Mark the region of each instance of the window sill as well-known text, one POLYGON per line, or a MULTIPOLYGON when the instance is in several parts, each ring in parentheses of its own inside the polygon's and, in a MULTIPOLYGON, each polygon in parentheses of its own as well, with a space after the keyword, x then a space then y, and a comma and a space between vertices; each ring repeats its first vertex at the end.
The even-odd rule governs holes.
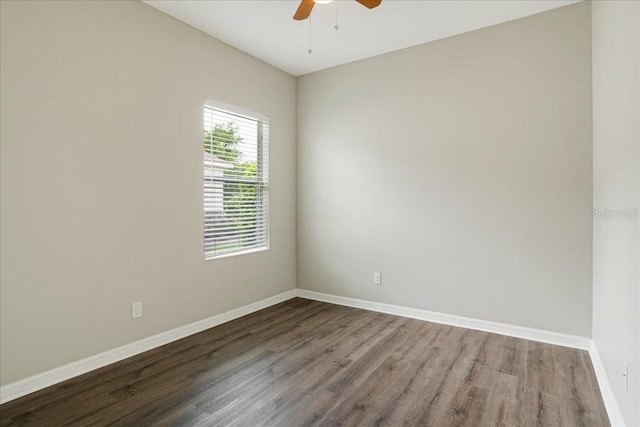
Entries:
POLYGON ((205 257, 203 261, 211 261, 219 259, 228 258, 238 256, 251 254, 268 251, 271 248, 268 246, 264 247, 242 251, 229 253, 225 254, 216 255, 209 257, 205 257))

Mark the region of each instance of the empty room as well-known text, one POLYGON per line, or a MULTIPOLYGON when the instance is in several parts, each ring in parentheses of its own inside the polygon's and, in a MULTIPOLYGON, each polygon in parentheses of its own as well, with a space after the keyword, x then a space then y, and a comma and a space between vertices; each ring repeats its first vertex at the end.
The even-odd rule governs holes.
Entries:
POLYGON ((640 426, 640 2, 635 0, 453 0, 416 1, 394 0, 184 0, 42 1, 0 0, 0 426, 640 426))

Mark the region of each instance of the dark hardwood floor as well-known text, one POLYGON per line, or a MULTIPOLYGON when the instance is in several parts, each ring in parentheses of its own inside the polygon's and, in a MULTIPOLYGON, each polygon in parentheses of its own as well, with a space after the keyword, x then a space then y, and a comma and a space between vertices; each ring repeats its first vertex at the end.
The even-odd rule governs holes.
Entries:
POLYGON ((0 406, 0 425, 77 426, 258 426, 336 426, 605 426, 609 424, 588 352, 297 298, 32 394, 0 406))

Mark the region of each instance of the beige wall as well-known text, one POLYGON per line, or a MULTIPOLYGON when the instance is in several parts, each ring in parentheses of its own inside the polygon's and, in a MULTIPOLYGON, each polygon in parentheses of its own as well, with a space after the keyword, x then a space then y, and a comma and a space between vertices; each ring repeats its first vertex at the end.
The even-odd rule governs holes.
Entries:
MULTIPOLYGON (((594 209, 633 209, 640 210, 640 3, 634 1, 593 1, 593 120, 594 178, 594 209)), ((640 283, 639 218, 635 218, 597 219, 593 221, 594 248, 593 253, 594 274, 593 291, 593 338, 599 350, 613 391, 628 426, 640 426, 640 283), (629 369, 629 391, 623 386, 622 375, 625 364, 629 369)))
POLYGON ((6 383, 295 288, 295 78, 138 2, 1 2, 1 268, 1 384, 6 383), (205 97, 240 106, 271 117, 271 249, 267 252, 204 262, 202 234, 202 108, 205 97), (131 302, 144 301, 144 317, 130 320, 131 302))
POLYGON ((308 75, 298 78, 298 288, 585 336, 591 335, 592 240, 591 235, 592 176, 590 4, 583 3, 308 75), (383 286, 372 285, 374 271, 383 272, 383 286))
MULTIPOLYGON (((638 30, 638 2, 595 2, 593 8, 594 167, 592 195, 590 4, 584 3, 309 75, 298 79, 298 286, 306 289, 587 336, 593 333, 627 423, 638 423, 638 317, 638 221, 597 221, 593 223, 593 308, 591 280, 591 208, 637 207, 639 190, 638 125, 638 40, 624 36, 638 30), (619 376, 624 363, 631 365, 632 391, 623 392, 619 376), (383 272, 383 286, 372 285, 372 272, 383 272)), ((1 182, 0 381, 1 385, 294 288, 296 281, 296 79, 138 2, 1 2, 1 182), (201 110, 205 96, 263 113, 271 117, 271 251, 207 262, 202 261, 201 110), (130 320, 130 303, 144 301, 144 318, 130 320)))

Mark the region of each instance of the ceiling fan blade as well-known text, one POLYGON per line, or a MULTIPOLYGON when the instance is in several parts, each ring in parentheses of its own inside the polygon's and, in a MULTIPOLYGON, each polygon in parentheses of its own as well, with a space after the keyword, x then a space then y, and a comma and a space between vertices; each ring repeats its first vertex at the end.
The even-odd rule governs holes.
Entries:
POLYGON ((294 15, 294 20, 303 20, 308 18, 315 4, 314 0, 302 0, 299 6, 294 15))
POLYGON ((372 9, 380 5, 382 0, 355 0, 359 3, 370 9, 372 9))

